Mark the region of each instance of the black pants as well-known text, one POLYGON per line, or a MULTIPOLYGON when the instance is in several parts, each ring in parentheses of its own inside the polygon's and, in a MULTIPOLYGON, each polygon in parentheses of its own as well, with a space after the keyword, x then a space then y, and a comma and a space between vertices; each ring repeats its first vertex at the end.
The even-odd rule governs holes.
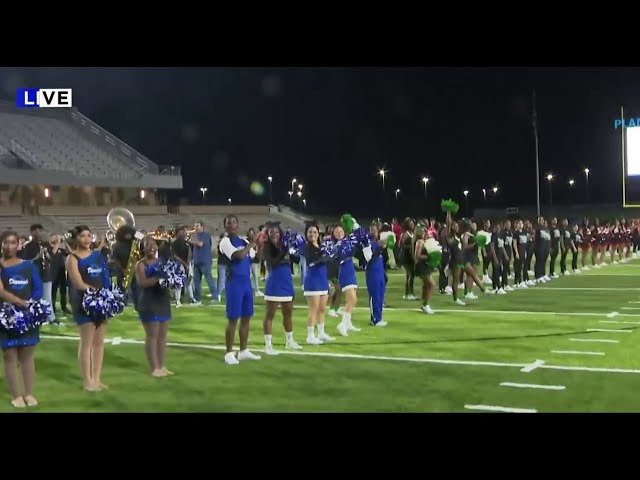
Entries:
POLYGON ((537 280, 545 276, 545 270, 546 256, 543 251, 536 251, 535 254, 535 264, 534 268, 535 278, 537 280))
POLYGON ((67 276, 65 268, 60 268, 55 272, 53 272, 54 275, 52 279, 52 305, 54 312, 55 310, 56 298, 58 290, 60 290, 60 306, 63 311, 67 309, 67 291, 68 285, 67 280, 67 276))
POLYGON ((503 259, 502 264, 501 272, 502 284, 502 288, 507 287, 508 285, 508 278, 510 271, 511 266, 510 265, 510 257, 506 255, 506 259, 503 259))
POLYGON ((524 260, 523 267, 523 279, 526 281, 530 280, 529 279, 529 273, 528 273, 531 269, 531 265, 534 255, 534 251, 532 250, 527 249, 526 252, 526 256, 524 260))
POLYGON ((578 268, 578 249, 576 249, 576 250, 572 252, 572 270, 575 272, 578 268))
POLYGON ((489 270, 489 266, 491 263, 491 261, 489 255, 483 255, 483 276, 486 275, 488 275, 489 270))
POLYGON ((492 286, 494 290, 499 290, 497 289, 503 288, 502 281, 502 263, 499 259, 498 262, 492 262, 492 286))
POLYGON ((567 270, 566 265, 566 261, 568 253, 568 250, 565 249, 561 254, 560 265, 560 269, 562 274, 564 274, 566 271, 567 270))
POLYGON ((550 275, 554 275, 555 271, 555 265, 559 252, 559 248, 555 248, 551 250, 550 261, 550 269, 549 271, 550 275))
POLYGON ((519 285, 523 280, 523 267, 524 263, 523 259, 523 255, 527 254, 524 252, 519 252, 520 256, 514 259, 514 267, 515 285, 519 285))

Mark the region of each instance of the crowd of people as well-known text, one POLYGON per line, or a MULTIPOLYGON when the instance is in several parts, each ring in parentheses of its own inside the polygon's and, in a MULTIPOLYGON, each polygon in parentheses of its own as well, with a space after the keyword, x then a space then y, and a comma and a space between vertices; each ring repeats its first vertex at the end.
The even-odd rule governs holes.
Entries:
MULTIPOLYGON (((421 312, 434 315, 430 302, 437 285, 440 295, 452 295, 454 305, 461 306, 478 298, 473 292, 474 284, 481 293, 503 295, 516 288, 527 288, 559 277, 556 268, 559 256, 560 275, 577 274, 592 268, 601 268, 609 256, 612 263, 625 262, 637 255, 640 243, 639 222, 622 219, 601 223, 597 220, 571 224, 566 220, 538 218, 535 224, 527 220, 506 220, 500 223, 483 222, 481 231, 473 219, 455 220, 450 212, 442 224, 431 219, 384 222, 378 219, 364 229, 351 220, 321 227, 312 221, 299 234, 272 222, 240 233, 237 216, 229 215, 224 220, 225 234, 214 240, 200 221, 190 230, 182 225, 170 236, 162 225, 151 234, 144 232, 137 248, 136 231, 127 225, 117 230, 113 245, 82 224, 62 235, 52 234, 46 242, 41 225, 32 225, 29 238, 8 230, 1 236, 0 297, 4 303, 24 307, 28 299, 46 299, 54 306, 49 323, 61 325, 56 312, 71 315, 80 332, 79 357, 84 389, 97 392, 108 387, 101 382, 106 320, 89 316, 81 303, 85 291, 117 284, 132 303, 145 330, 145 350, 151 376, 164 377, 174 375, 166 366, 167 333, 172 314, 171 302, 179 309, 186 294, 192 306, 202 306, 202 276, 208 285, 211 302, 221 302, 224 293, 227 320, 225 364, 231 365, 262 358, 248 349, 249 325, 254 313, 254 296, 264 297, 265 309, 263 323, 265 354, 278 355, 273 343, 273 320, 281 309, 286 349, 302 349, 293 336, 294 265, 299 265, 300 283, 308 307, 306 345, 318 346, 335 340, 325 327, 325 316, 341 318, 336 327, 341 337, 360 331, 351 318, 358 301, 357 269, 364 270, 370 309, 369 324, 375 327, 388 326, 383 319, 388 269, 405 269, 404 301, 418 300, 413 286, 416 276, 421 282, 421 312), (184 288, 166 289, 158 276, 159 266, 170 260, 180 263, 188 274, 184 288), (439 244, 437 264, 428 245, 439 244), (234 353, 235 331, 239 330, 239 351, 234 353), (211 273, 217 256, 217 281, 211 273), (58 293, 60 310, 56 308, 58 293)), ((35 373, 34 350, 39 341, 39 331, 9 332, 0 329, 0 339, 6 380, 15 408, 38 405, 32 391, 35 373), (23 388, 18 388, 17 369, 22 372, 23 388)))

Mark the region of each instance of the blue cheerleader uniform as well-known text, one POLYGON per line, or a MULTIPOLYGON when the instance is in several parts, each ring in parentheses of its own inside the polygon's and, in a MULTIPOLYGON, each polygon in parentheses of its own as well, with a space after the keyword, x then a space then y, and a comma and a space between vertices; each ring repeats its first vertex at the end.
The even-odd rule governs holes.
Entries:
MULTIPOLYGON (((169 293, 168 289, 161 287, 158 283, 152 286, 144 288, 139 285, 138 315, 141 322, 165 322, 171 320, 171 311, 169 293)), ((157 262, 153 264, 147 264, 144 259, 145 269, 145 274, 148 279, 158 275, 158 268, 162 262, 157 262)))
POLYGON ((329 287, 327 265, 331 258, 325 255, 320 248, 306 242, 303 248, 303 254, 307 262, 307 271, 304 280, 304 296, 324 296, 328 295, 329 287))
MULTIPOLYGON (((109 270, 105 260, 100 251, 94 250, 86 258, 82 259, 72 252, 72 255, 78 260, 78 269, 84 283, 98 290, 102 288, 110 288, 110 281, 109 270)), ((87 315, 82 306, 84 292, 77 289, 70 280, 69 285, 69 293, 72 310, 73 320, 79 325, 91 322, 98 324, 106 319, 96 319, 87 315)))
POLYGON ((350 289, 356 289, 358 288, 356 276, 355 266, 353 262, 353 257, 350 257, 342 260, 341 259, 339 272, 338 277, 338 282, 343 292, 350 289))
POLYGON ((365 269, 366 282, 369 295, 369 300, 371 317, 370 321, 373 326, 382 321, 384 299, 386 288, 384 264, 384 260, 382 256, 382 249, 376 241, 371 246, 371 255, 368 259, 367 249, 364 249, 366 262, 365 269))
POLYGON ((226 315, 229 320, 252 317, 254 313, 253 292, 251 283, 250 264, 251 260, 249 254, 240 260, 232 258, 233 253, 238 250, 243 250, 248 244, 248 240, 235 236, 223 238, 220 244, 220 250, 229 260, 226 272, 225 301, 226 299, 226 315))
MULTIPOLYGON (((0 266, 0 273, 4 289, 22 300, 30 300, 28 299, 40 300, 42 296, 43 287, 38 267, 30 261, 24 260, 16 265, 9 267, 0 266)), ((37 345, 40 341, 39 328, 35 328, 22 334, 4 331, 0 326, 0 348, 4 349, 37 345)))
POLYGON ((264 257, 267 267, 269 273, 266 282, 264 296, 265 301, 278 302, 289 302, 293 301, 294 295, 294 288, 292 279, 289 253, 286 248, 274 246, 270 241, 265 247, 264 252, 264 257))

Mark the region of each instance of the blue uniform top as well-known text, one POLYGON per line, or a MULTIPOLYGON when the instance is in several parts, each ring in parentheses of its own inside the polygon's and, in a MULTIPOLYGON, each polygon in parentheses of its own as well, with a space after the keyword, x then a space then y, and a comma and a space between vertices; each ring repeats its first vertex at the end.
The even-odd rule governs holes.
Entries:
POLYGON ((231 258, 236 251, 244 249, 248 244, 247 240, 236 236, 234 237, 227 237, 223 238, 220 244, 220 250, 229 260, 229 266, 227 269, 227 276, 230 280, 235 277, 243 277, 250 278, 250 264, 251 260, 249 255, 246 255, 242 260, 231 258))
POLYGON ((25 260, 10 267, 1 267, 1 276, 4 289, 23 300, 30 300, 28 299, 40 300, 42 296, 43 287, 38 267, 31 261, 25 260))
MULTIPOLYGON (((372 242, 371 245, 372 257, 368 261, 365 261, 365 267, 366 273, 370 274, 375 273, 384 273, 384 260, 382 256, 382 249, 378 243, 379 242, 372 242)), ((364 259, 366 260, 366 254, 364 259)))

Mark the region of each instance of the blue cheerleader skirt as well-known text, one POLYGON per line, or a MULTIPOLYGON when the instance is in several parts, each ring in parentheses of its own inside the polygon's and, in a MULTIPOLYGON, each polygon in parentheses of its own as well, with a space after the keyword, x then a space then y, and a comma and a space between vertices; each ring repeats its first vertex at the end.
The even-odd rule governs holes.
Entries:
POLYGON ((350 289, 357 289, 357 283, 355 267, 353 262, 353 258, 348 258, 341 263, 340 266, 338 278, 338 282, 343 292, 350 289))
POLYGON ((279 302, 288 302, 293 301, 294 295, 294 288, 291 273, 291 269, 288 263, 284 264, 284 263, 272 268, 266 281, 264 301, 279 302))

